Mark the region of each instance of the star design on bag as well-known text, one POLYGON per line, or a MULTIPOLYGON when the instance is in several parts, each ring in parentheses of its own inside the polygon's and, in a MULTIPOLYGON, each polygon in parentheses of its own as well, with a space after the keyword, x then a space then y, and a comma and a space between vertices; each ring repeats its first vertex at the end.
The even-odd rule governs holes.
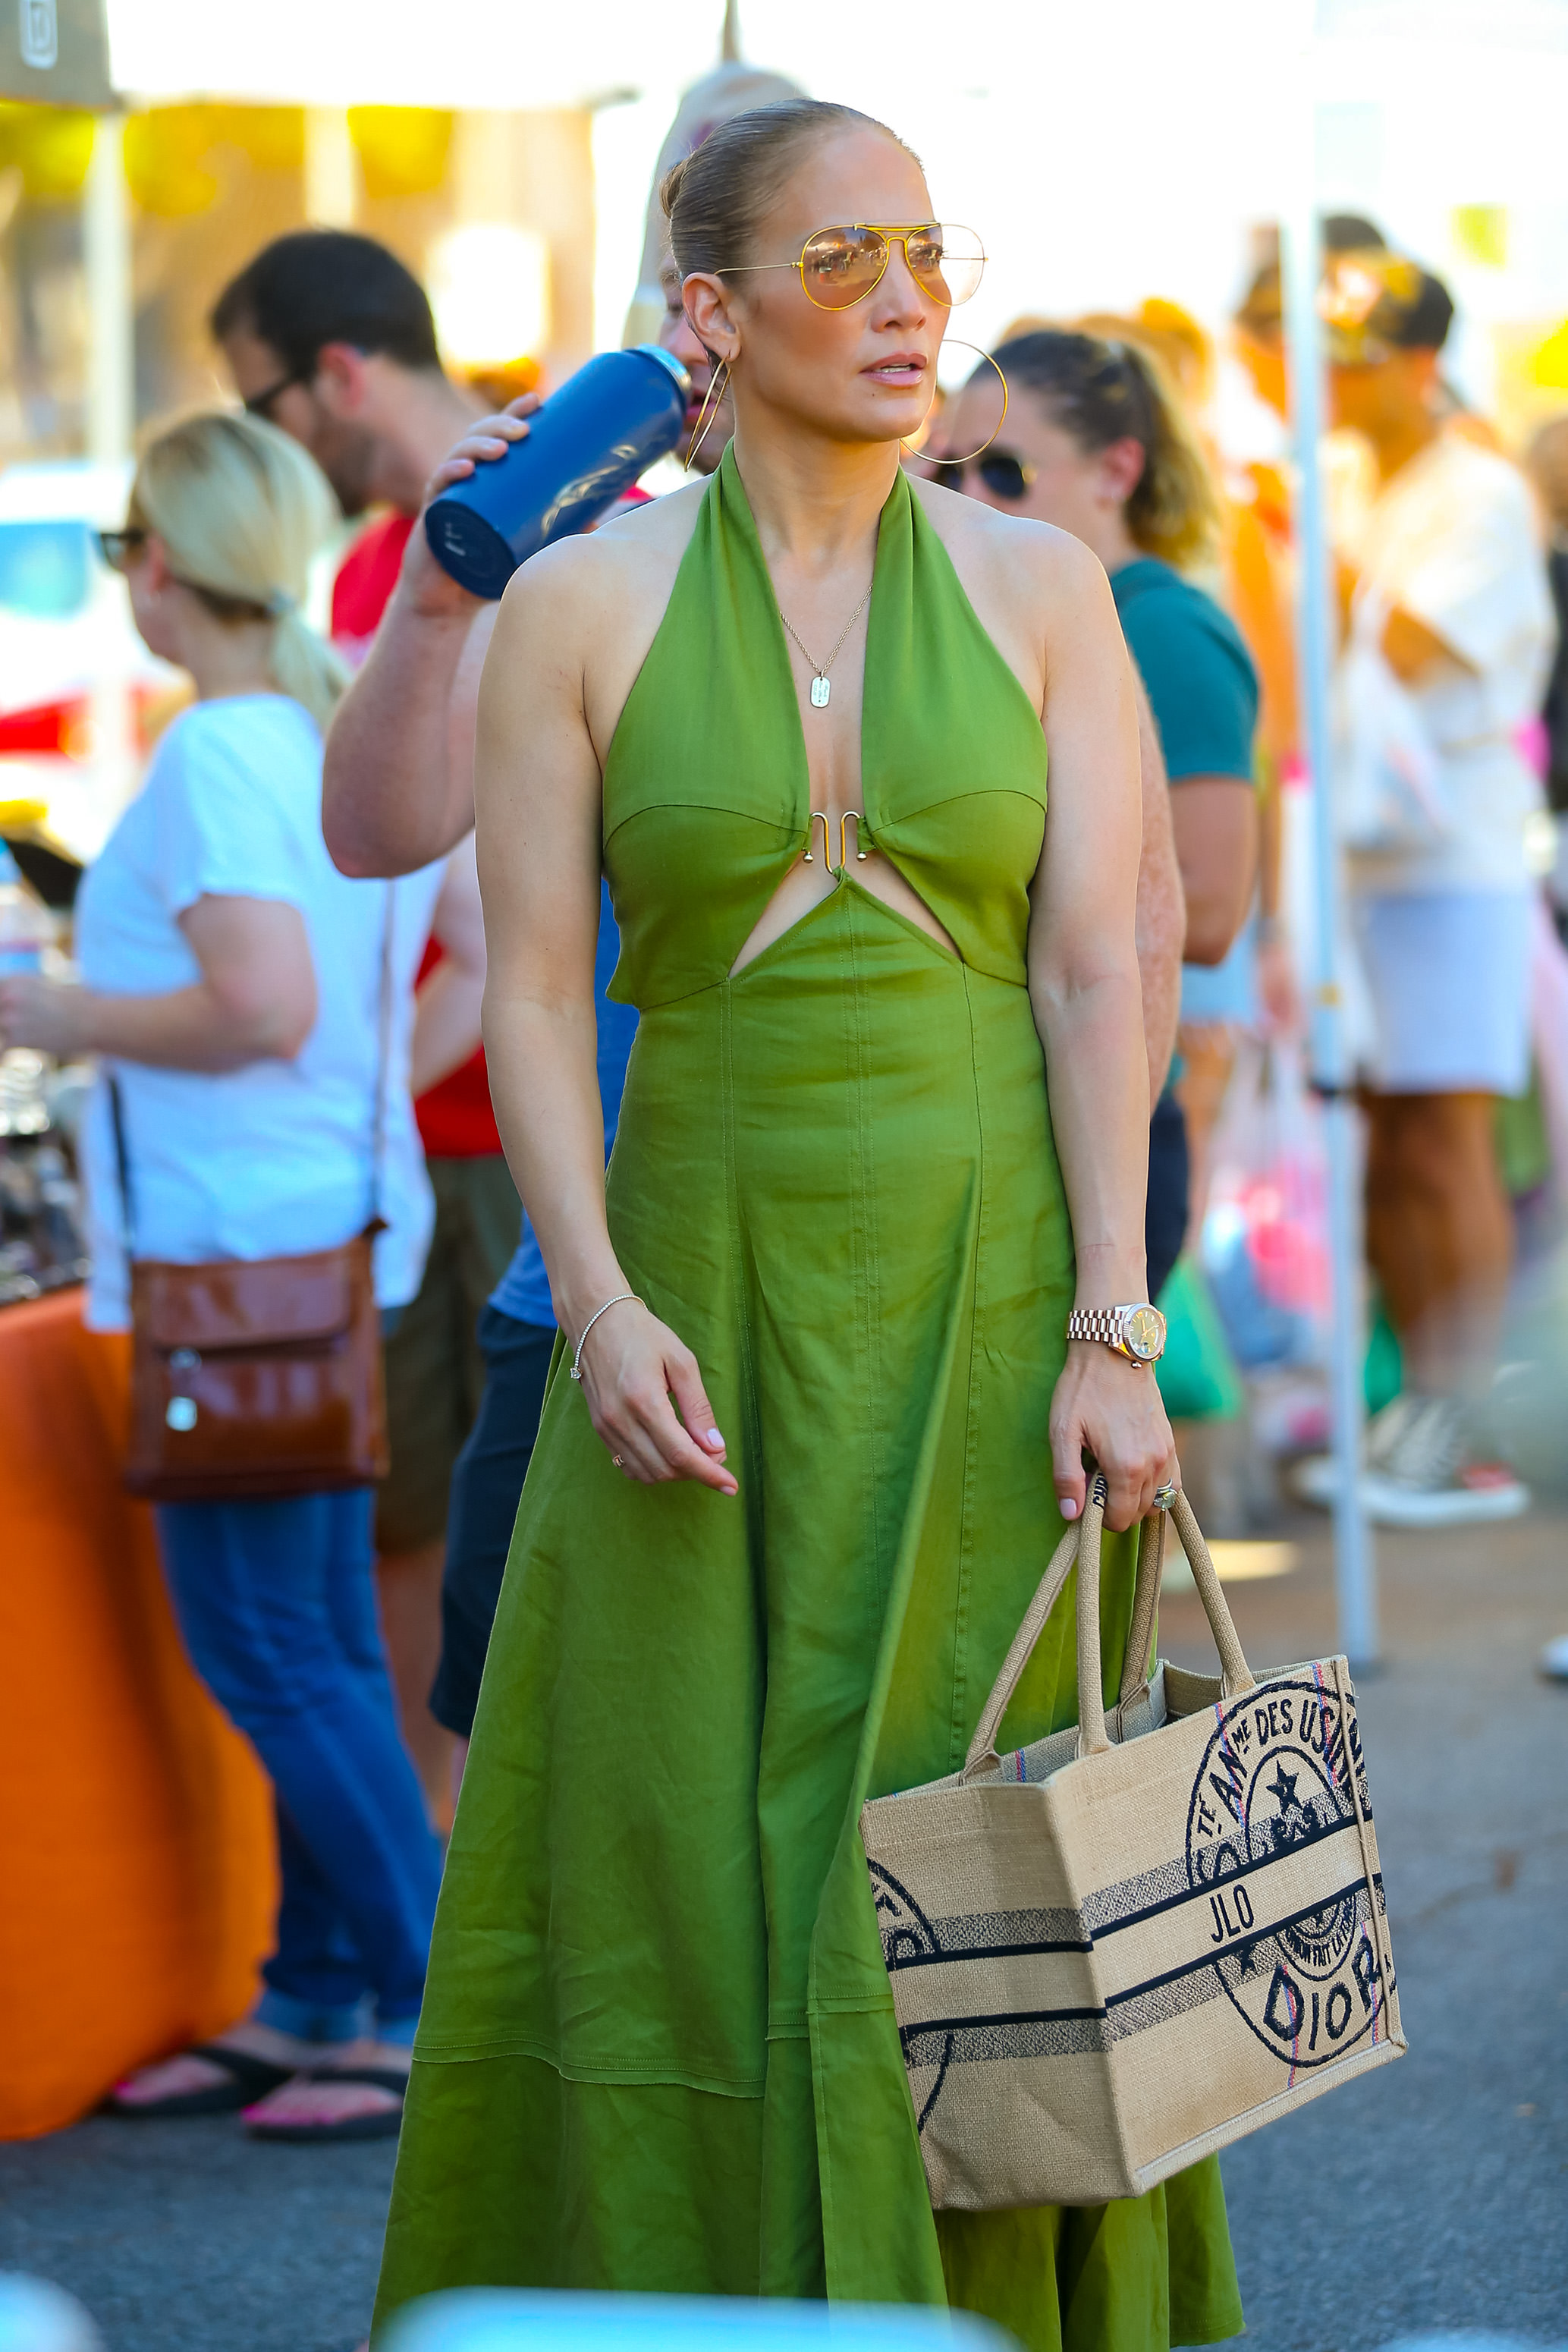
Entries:
POLYGON ((1287 1811, 1300 1805, 1296 1794, 1299 1774, 1286 1775, 1282 1762, 1278 1763, 1274 1780, 1267 1785, 1269 1793, 1274 1797, 1281 1811, 1287 1811))

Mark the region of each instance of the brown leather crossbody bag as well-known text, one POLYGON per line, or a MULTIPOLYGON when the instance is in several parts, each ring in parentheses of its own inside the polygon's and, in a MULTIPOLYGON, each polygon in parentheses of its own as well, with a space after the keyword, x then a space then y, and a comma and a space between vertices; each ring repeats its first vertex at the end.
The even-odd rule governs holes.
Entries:
POLYGON ((133 1495, 157 1501, 258 1499, 360 1486, 382 1479, 389 1469, 380 1321, 372 1281, 372 1243, 383 1224, 379 1210, 384 1139, 393 896, 389 885, 382 937, 377 1071, 371 1154, 371 1212, 365 1229, 337 1247, 295 1256, 182 1264, 134 1258, 132 1181, 120 1087, 110 1081, 131 1298, 132 1342, 131 1434, 123 1483, 133 1495))

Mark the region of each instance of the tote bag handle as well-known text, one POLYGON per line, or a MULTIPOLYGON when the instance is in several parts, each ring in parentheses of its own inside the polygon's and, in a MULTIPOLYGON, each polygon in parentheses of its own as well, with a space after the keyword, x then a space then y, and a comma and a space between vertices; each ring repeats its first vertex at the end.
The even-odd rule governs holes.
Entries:
MULTIPOLYGON (((1077 1620, 1080 1755, 1103 1752, 1109 1748, 1102 1689, 1099 1609, 1100 1557, 1107 1487, 1103 1473, 1092 1474, 1082 1516, 1066 1530, 1010 1646, 975 1731, 961 1777, 971 1780, 999 1762, 994 1743, 1000 1722, 1074 1563, 1078 1566, 1077 1620)), ((1220 1659, 1226 1696, 1255 1687, 1210 1555, 1185 1495, 1178 1491, 1171 1509, 1220 1659)), ((1166 1515, 1162 1510, 1143 1524, 1129 1648, 1121 1696, 1129 1697, 1145 1678, 1163 1574, 1166 1515)))

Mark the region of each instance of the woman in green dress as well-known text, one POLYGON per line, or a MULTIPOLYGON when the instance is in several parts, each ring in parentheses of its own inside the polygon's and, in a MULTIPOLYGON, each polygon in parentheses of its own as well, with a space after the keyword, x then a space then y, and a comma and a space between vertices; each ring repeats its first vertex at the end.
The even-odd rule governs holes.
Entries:
MULTIPOLYGON (((1092 2209, 932 2214, 856 1821, 863 1798, 951 1770, 1095 1456, 1110 1482, 1110 1528, 1131 1530, 1176 1464, 1152 1373, 1100 1342, 1066 1342, 1069 1311, 1142 1301, 1147 1084, 1133 926, 1141 821, 1134 694, 1104 572, 1076 541, 907 478, 898 454, 928 410, 961 241, 935 257, 923 172, 894 134, 847 110, 798 100, 722 125, 665 186, 688 315, 733 384, 736 439, 714 478, 525 565, 505 596, 482 688, 476 788, 490 953, 486 1031, 502 1135, 543 1250, 563 1335, 520 1509, 445 1875, 389 2226, 379 2315, 434 2287, 480 2284, 955 2303, 990 2314, 1039 2352, 1149 2352, 1228 2336, 1241 2320, 1213 2161, 1139 2200, 1092 2209), (607 1187, 594 1058, 593 968, 601 868, 622 930, 615 992, 641 1013, 607 1187)), ((1061 1612, 1008 1718, 1014 1745, 1075 1717, 1074 1644, 1061 1612)), ((1133 1543, 1108 1544, 1103 1602, 1107 1694, 1119 1679, 1131 1606, 1133 1543)))

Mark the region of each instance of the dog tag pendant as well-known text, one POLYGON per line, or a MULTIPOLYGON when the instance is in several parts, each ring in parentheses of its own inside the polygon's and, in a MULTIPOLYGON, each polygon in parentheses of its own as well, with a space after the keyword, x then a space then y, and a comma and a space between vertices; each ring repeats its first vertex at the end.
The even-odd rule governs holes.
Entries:
POLYGON ((813 707, 821 709, 828 705, 831 693, 831 681, 825 674, 819 674, 813 677, 810 688, 810 701, 813 707))

